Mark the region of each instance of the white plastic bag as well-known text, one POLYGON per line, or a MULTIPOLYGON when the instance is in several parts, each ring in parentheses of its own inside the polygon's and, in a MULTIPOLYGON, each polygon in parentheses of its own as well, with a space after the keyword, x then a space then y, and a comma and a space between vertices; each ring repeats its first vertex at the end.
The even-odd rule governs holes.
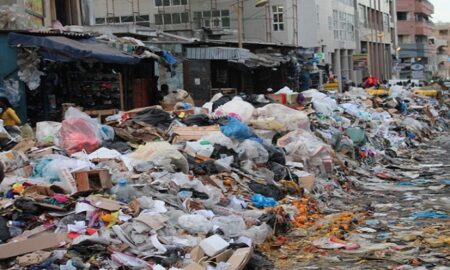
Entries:
POLYGON ((252 160, 254 162, 258 164, 260 164, 267 163, 269 159, 269 154, 262 144, 259 143, 255 141, 248 139, 239 144, 237 148, 237 152, 239 156, 240 159, 252 160))
POLYGON ((232 100, 228 102, 216 109, 217 110, 213 113, 217 116, 228 116, 226 115, 234 116, 243 122, 248 123, 250 120, 255 109, 251 104, 245 101, 241 98, 242 97, 237 96, 232 99, 232 100))
POLYGON ((298 129, 302 129, 309 130, 310 126, 309 119, 306 113, 288 107, 281 104, 272 103, 274 104, 269 104, 261 108, 255 109, 255 118, 250 121, 253 127, 258 129, 262 129, 282 131, 290 131, 298 129))
POLYGON ((58 136, 58 134, 61 128, 62 124, 58 122, 46 121, 42 122, 38 122, 36 125, 36 138, 39 144, 52 144, 59 145, 58 136))

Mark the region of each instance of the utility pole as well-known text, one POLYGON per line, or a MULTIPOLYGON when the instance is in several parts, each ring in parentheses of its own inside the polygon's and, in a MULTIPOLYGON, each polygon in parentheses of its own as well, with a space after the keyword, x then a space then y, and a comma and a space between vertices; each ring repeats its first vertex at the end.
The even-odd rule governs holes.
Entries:
POLYGON ((238 22, 238 46, 239 48, 243 48, 243 33, 244 29, 243 24, 243 13, 242 15, 243 4, 242 0, 237 0, 236 6, 237 10, 238 22))

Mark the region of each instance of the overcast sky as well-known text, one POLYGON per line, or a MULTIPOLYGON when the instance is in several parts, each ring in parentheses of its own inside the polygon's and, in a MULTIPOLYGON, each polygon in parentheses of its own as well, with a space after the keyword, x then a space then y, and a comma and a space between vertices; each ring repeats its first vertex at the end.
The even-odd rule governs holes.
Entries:
POLYGON ((445 22, 450 22, 450 0, 430 0, 430 2, 434 5, 435 9, 435 13, 431 16, 433 16, 433 21, 436 22, 440 22, 438 21, 445 22))

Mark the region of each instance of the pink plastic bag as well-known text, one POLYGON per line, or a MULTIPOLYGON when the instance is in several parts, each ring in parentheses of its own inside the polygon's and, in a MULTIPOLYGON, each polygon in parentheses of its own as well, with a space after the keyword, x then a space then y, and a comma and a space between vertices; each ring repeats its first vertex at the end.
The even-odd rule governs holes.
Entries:
POLYGON ((98 134, 98 130, 97 126, 93 124, 90 120, 84 118, 80 118, 74 117, 75 118, 70 118, 63 121, 60 133, 61 138, 60 145, 69 155, 84 150, 88 153, 91 153, 98 149, 101 145, 101 139, 98 134))

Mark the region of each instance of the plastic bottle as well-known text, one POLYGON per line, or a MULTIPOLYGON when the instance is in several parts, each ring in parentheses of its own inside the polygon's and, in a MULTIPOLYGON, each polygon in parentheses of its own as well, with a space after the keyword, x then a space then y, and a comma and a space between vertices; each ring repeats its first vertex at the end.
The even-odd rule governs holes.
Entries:
POLYGON ((8 227, 24 227, 26 226, 26 222, 20 221, 8 221, 7 224, 8 227))
POLYGON ((125 179, 119 179, 118 184, 115 185, 111 190, 112 193, 116 195, 116 199, 123 202, 129 202, 135 198, 136 198, 136 191, 133 187, 128 185, 128 181, 125 179))

